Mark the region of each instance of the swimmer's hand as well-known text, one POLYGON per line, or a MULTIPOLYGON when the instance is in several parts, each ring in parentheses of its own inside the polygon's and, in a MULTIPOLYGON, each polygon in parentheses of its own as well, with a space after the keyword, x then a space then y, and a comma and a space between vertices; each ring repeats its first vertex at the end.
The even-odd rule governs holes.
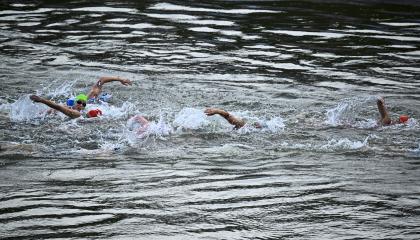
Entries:
POLYGON ((384 105, 385 103, 383 97, 378 97, 377 100, 377 104, 379 104, 384 105))
POLYGON ((36 95, 31 95, 30 98, 33 102, 41 102, 41 97, 40 97, 36 95))
POLYGON ((132 84, 132 83, 129 79, 125 79, 121 78, 119 80, 122 85, 127 86, 132 84))
POLYGON ((220 114, 220 110, 215 108, 209 108, 204 111, 204 112, 207 116, 211 116, 216 114, 220 114))

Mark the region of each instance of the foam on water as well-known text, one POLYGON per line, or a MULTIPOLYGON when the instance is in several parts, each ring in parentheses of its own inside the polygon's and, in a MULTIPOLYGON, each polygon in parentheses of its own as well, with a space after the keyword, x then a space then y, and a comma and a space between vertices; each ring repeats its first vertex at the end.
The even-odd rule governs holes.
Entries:
POLYGON ((200 151, 202 151, 208 154, 208 153, 223 154, 237 154, 247 150, 250 151, 255 150, 255 147, 244 144, 234 143, 227 143, 229 144, 224 144, 220 146, 216 146, 205 148, 200 148, 200 151))
POLYGON ((357 140, 353 140, 346 138, 342 138, 336 139, 332 138, 325 143, 316 144, 310 143, 294 143, 284 142, 279 146, 282 148, 311 151, 320 152, 333 152, 347 150, 358 150, 363 148, 368 147, 368 140, 373 136, 367 136, 363 141, 357 140))
POLYGON ((254 132, 260 132, 258 131, 269 133, 276 133, 283 132, 285 128, 285 121, 283 118, 279 117, 267 118, 269 119, 255 117, 253 116, 245 116, 244 118, 247 122, 244 127, 241 128, 237 131, 241 134, 246 134, 254 132))
POLYGON ((273 132, 277 132, 284 131, 285 125, 285 121, 283 118, 279 117, 275 117, 266 121, 265 122, 266 128, 263 128, 263 130, 265 130, 275 133, 273 132))
POLYGON ((173 131, 172 126, 166 122, 165 116, 162 113, 157 121, 147 121, 143 116, 139 114, 130 118, 125 125, 122 130, 120 139, 126 142, 129 146, 136 147, 139 145, 146 145, 151 140, 159 139, 162 140, 166 140, 165 137, 170 135, 173 131), (143 121, 138 121, 139 117, 145 120, 143 121))
POLYGON ((34 103, 29 99, 29 95, 26 95, 19 98, 16 102, 9 104, 7 108, 9 109, 9 114, 11 121, 16 122, 24 122, 37 124, 48 116, 48 112, 49 108, 42 104, 38 104, 34 103))
POLYGON ((320 146, 319 150, 350 150, 359 149, 364 147, 368 145, 368 142, 369 136, 362 141, 352 141, 347 138, 337 139, 339 140, 333 139, 329 140, 327 144, 320 146))
POLYGON ((160 139, 166 139, 163 137, 170 135, 173 131, 173 130, 172 126, 167 123, 166 122, 164 117, 162 116, 161 115, 158 121, 153 121, 149 122, 145 129, 141 128, 137 130, 138 137, 141 138, 149 138, 150 136, 154 136, 160 139))
MULTIPOLYGON (((232 132, 233 126, 227 122, 224 118, 218 115, 210 116, 211 117, 205 115, 202 109, 191 108, 187 107, 176 113, 173 121, 167 121, 165 115, 172 115, 169 113, 161 113, 158 121, 149 121, 137 120, 145 116, 137 115, 128 120, 122 131, 124 136, 130 144, 141 142, 145 142, 148 138, 152 137, 156 139, 167 139, 164 137, 174 134, 182 134, 186 132, 196 131, 203 132, 232 132)), ((246 134, 254 132, 264 132, 275 133, 282 132, 285 127, 284 119, 280 117, 266 118, 260 118, 252 116, 245 112, 239 113, 234 112, 233 114, 245 119, 248 123, 236 132, 240 134, 246 134)))
POLYGON ((109 104, 105 102, 100 101, 99 103, 92 104, 88 104, 86 108, 86 113, 90 110, 96 109, 100 109, 101 110, 103 114, 101 118, 111 119, 126 118, 130 116, 134 115, 139 111, 137 108, 138 105, 134 103, 127 101, 123 102, 121 106, 117 106, 109 104))

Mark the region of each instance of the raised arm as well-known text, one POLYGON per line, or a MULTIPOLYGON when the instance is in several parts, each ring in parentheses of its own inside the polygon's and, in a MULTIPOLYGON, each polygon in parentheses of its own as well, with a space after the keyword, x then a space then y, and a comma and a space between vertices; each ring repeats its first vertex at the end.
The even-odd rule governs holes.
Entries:
POLYGON ((121 84, 126 86, 131 85, 132 82, 128 79, 117 77, 101 77, 92 87, 92 88, 88 94, 88 99, 98 97, 102 90, 103 85, 106 83, 114 81, 119 81, 121 84))
POLYGON ((381 116, 380 122, 384 125, 388 125, 392 122, 389 116, 389 114, 387 110, 385 105, 384 100, 383 98, 379 98, 377 101, 377 104, 378 110, 381 116))
POLYGON ((77 118, 81 116, 81 113, 78 111, 56 103, 52 101, 45 99, 35 95, 31 95, 30 98, 32 101, 37 102, 43 103, 51 108, 61 112, 71 118, 77 118))
POLYGON ((244 126, 245 125, 245 121, 234 116, 229 113, 228 112, 221 109, 213 108, 209 108, 205 110, 205 114, 208 116, 211 116, 217 114, 221 116, 226 119, 229 123, 235 126, 235 129, 238 129, 244 126))

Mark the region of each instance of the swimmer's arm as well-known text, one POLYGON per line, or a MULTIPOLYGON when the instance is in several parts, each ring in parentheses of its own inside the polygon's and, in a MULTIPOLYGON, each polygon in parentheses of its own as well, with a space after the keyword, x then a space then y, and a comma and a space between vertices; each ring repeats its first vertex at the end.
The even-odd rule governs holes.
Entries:
POLYGON ((149 121, 145 118, 143 116, 137 115, 132 118, 132 119, 140 123, 140 124, 147 125, 149 124, 149 121))
POLYGON ((31 95, 30 98, 32 101, 37 102, 43 103, 51 108, 61 112, 71 118, 77 118, 81 116, 80 112, 76 110, 68 108, 68 107, 58 104, 54 102, 40 97, 35 95, 31 95))
POLYGON ((221 109, 213 108, 209 108, 205 110, 205 114, 208 116, 211 116, 217 114, 221 116, 226 119, 229 123, 235 126, 235 129, 238 129, 244 126, 245 125, 245 121, 234 116, 229 113, 228 112, 221 109))
POLYGON ((122 84, 126 86, 129 85, 131 85, 131 81, 128 79, 123 78, 119 77, 101 77, 97 83, 97 85, 100 84, 100 86, 101 86, 106 83, 114 81, 118 81, 122 84))
POLYGON ((92 87, 92 88, 88 94, 88 99, 96 97, 100 94, 102 90, 102 86, 106 83, 114 81, 118 81, 123 85, 127 86, 132 84, 132 82, 128 79, 123 78, 119 77, 101 77, 92 87))
POLYGON ((377 101, 377 104, 378 110, 381 116, 380 123, 384 125, 388 125, 391 124, 391 118, 390 120, 389 114, 386 108, 385 103, 383 98, 379 98, 377 101))

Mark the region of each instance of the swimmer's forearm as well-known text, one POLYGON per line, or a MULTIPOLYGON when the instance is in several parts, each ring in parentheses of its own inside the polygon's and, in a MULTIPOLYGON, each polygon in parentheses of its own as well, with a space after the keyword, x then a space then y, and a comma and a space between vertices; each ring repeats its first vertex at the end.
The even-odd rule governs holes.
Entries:
POLYGON ((227 120, 230 124, 234 125, 237 130, 245 125, 245 121, 241 120, 242 119, 237 118, 226 111, 225 111, 221 109, 213 108, 209 108, 204 111, 204 112, 207 116, 211 116, 217 114, 221 116, 227 120))
POLYGON ((119 77, 101 77, 93 86, 89 93, 88 92, 88 96, 89 100, 91 98, 99 97, 97 96, 101 93, 103 85, 106 83, 114 81, 118 81, 122 84, 126 86, 131 84, 131 81, 128 79, 123 78, 119 77))
POLYGON ((61 105, 46 99, 41 98, 39 101, 40 102, 48 106, 53 109, 61 112, 69 117, 73 118, 77 118, 81 116, 80 112, 76 111, 77 110, 70 109, 65 106, 61 105))
POLYGON ((215 112, 224 118, 231 124, 235 126, 235 128, 239 129, 245 125, 245 122, 242 120, 238 118, 237 118, 229 113, 223 110, 219 109, 215 112))
POLYGON ((218 114, 223 117, 227 120, 229 118, 230 114, 227 112, 221 109, 216 109, 215 112, 215 114, 218 114))
POLYGON ((107 76, 109 77, 101 77, 98 82, 97 84, 99 87, 106 83, 114 81, 118 81, 122 83, 126 82, 130 82, 129 80, 124 78, 111 76, 112 77, 107 76))

